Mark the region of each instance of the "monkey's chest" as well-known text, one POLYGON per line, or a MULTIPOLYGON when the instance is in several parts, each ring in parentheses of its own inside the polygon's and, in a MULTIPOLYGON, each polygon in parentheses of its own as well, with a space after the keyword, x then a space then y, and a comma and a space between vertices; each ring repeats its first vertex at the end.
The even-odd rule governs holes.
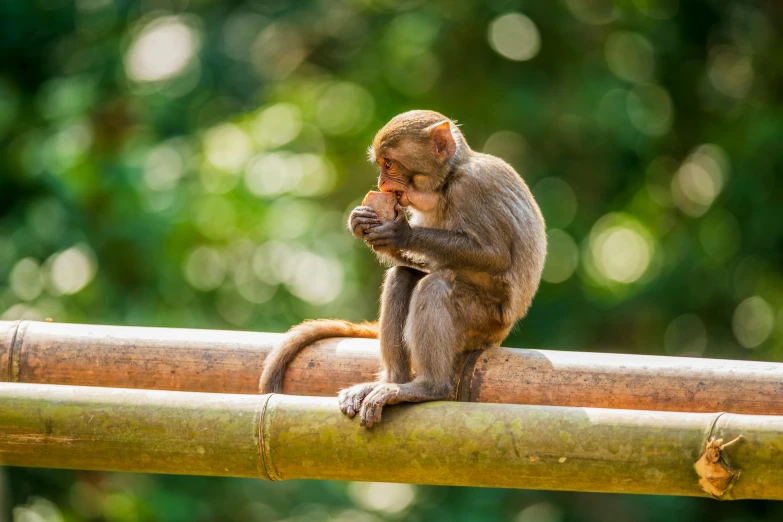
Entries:
POLYGON ((424 213, 424 212, 413 211, 409 221, 411 225, 428 228, 436 228, 440 229, 444 227, 441 219, 437 212, 433 211, 424 213))

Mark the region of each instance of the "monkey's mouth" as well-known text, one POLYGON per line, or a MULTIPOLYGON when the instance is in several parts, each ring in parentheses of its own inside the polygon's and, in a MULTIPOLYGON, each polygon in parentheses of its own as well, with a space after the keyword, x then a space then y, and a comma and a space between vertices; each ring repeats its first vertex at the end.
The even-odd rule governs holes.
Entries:
POLYGON ((397 201, 401 206, 406 207, 410 204, 410 202, 405 192, 403 191, 394 191, 395 196, 397 200, 397 201))

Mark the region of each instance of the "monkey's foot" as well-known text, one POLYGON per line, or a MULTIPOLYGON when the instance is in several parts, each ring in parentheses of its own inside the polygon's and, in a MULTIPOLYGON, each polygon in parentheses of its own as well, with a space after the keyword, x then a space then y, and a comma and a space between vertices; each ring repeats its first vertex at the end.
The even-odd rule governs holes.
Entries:
POLYGON ((448 382, 436 384, 417 378, 410 382, 402 384, 386 383, 379 383, 362 401, 360 414, 361 420, 361 426, 369 428, 380 421, 383 407, 388 404, 392 405, 404 402, 423 402, 444 399, 449 396, 450 386, 448 382))
POLYGON ((398 398, 401 386, 397 384, 379 384, 365 397, 361 405, 361 426, 370 428, 376 423, 380 422, 383 407, 388 403, 398 403, 394 399, 398 398))
POLYGON ((360 410, 363 401, 374 389, 382 384, 377 382, 358 384, 342 390, 338 393, 338 400, 341 411, 350 417, 354 417, 360 410))

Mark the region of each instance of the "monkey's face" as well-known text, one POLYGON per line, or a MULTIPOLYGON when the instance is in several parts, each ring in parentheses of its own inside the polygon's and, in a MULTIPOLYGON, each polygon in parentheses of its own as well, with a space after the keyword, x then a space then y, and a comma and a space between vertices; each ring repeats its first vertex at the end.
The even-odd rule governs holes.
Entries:
POLYGON ((445 121, 441 115, 427 111, 414 111, 396 117, 378 132, 369 151, 370 160, 378 165, 380 170, 378 184, 381 191, 394 193, 399 203, 403 206, 425 211, 437 204, 439 192, 448 173, 447 161, 455 154, 456 144, 449 119, 445 121), (416 120, 422 114, 427 117, 424 122, 416 120))
POLYGON ((417 209, 419 208, 415 203, 418 199, 418 195, 427 191, 427 175, 418 173, 416 162, 412 160, 417 156, 409 156, 403 148, 396 148, 384 151, 377 161, 379 171, 378 185, 381 191, 394 193, 400 205, 404 207, 412 206, 417 209))
POLYGON ((402 206, 411 206, 417 210, 423 204, 423 195, 436 192, 439 185, 439 174, 441 170, 442 163, 434 153, 428 140, 402 139, 393 146, 386 146, 373 150, 375 161, 379 167, 379 174, 378 185, 381 191, 394 193, 402 206))

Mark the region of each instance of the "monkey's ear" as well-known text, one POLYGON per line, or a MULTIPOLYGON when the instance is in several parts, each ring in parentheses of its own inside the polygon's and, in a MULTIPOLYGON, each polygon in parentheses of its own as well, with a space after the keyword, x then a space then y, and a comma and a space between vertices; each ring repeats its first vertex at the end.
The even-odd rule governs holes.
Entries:
POLYGON ((456 151, 456 142, 450 128, 450 121, 447 120, 436 124, 429 127, 429 135, 436 155, 442 160, 446 160, 453 156, 456 151))

